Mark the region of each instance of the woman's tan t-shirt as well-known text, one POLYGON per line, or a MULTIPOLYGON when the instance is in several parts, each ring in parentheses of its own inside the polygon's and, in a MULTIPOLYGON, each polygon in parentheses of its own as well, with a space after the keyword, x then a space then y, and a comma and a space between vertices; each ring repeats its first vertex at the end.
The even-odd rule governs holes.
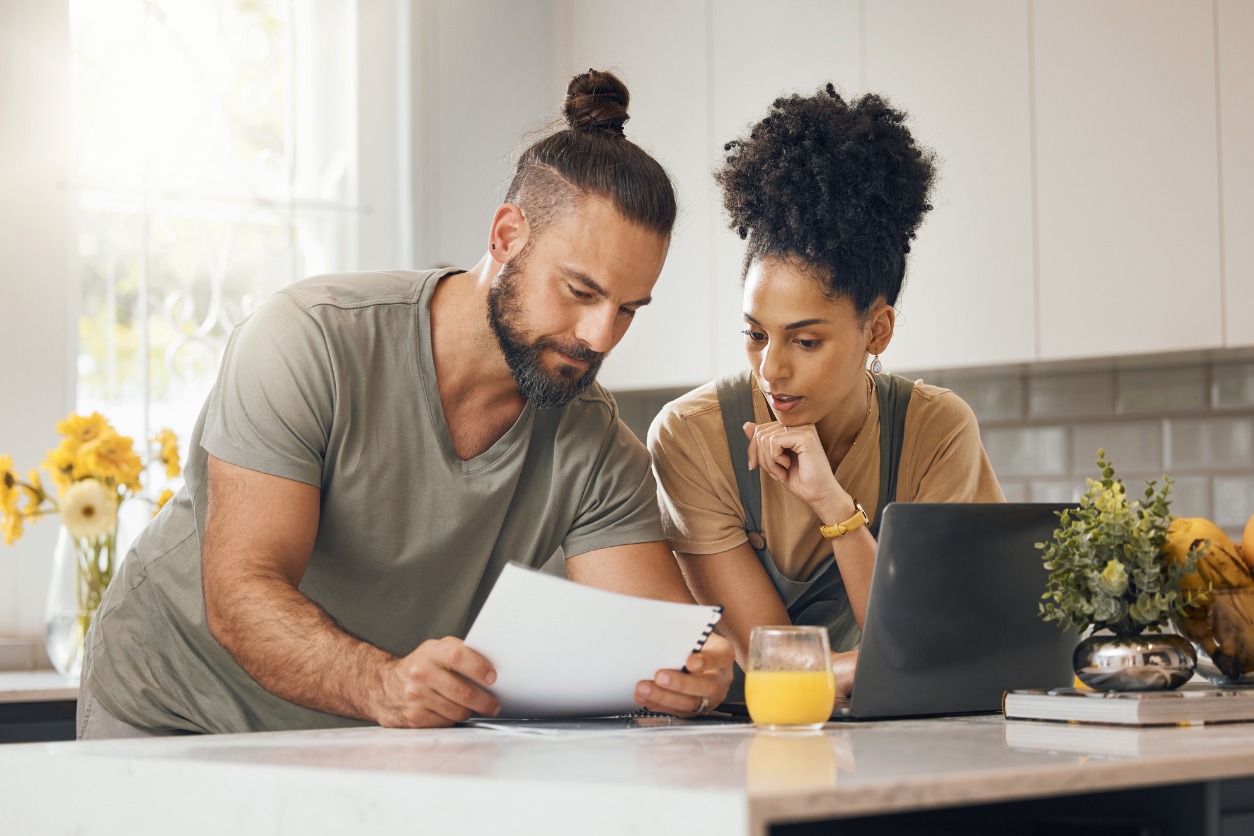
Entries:
MULTIPOLYGON (((715 384, 710 382, 668 404, 651 424, 648 441, 656 477, 663 526, 673 550, 693 554, 719 554, 747 541, 745 514, 738 492, 715 384)), ((1005 500, 981 442, 977 421, 969 406, 951 390, 916 382, 907 411, 897 489, 898 502, 983 502, 1005 500)), ((832 553, 830 543, 821 536, 814 512, 773 479, 762 475, 762 526, 767 545, 779 571, 792 580, 804 580, 832 553)), ((880 475, 879 412, 873 376, 868 375, 873 387, 869 417, 848 453, 834 472, 839 483, 860 502, 872 520, 877 519, 880 475)), ((754 379, 753 394, 755 421, 761 424, 775 420, 754 379)))

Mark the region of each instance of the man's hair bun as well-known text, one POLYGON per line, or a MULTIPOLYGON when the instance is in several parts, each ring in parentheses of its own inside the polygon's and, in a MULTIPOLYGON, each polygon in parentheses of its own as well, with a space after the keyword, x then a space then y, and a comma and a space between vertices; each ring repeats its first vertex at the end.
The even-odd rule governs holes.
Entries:
POLYGON ((585 73, 575 76, 568 85, 567 96, 563 111, 567 124, 571 129, 591 132, 602 131, 624 137, 623 125, 630 118, 627 109, 630 97, 626 85, 612 73, 590 69, 585 73))
POLYGON ((624 137, 623 125, 628 119, 629 94, 626 85, 612 73, 590 69, 570 80, 563 112, 568 128, 556 129, 521 152, 505 199, 522 207, 534 236, 539 236, 543 229, 591 195, 608 199, 624 219, 669 239, 678 212, 673 186, 664 168, 645 151, 624 137))

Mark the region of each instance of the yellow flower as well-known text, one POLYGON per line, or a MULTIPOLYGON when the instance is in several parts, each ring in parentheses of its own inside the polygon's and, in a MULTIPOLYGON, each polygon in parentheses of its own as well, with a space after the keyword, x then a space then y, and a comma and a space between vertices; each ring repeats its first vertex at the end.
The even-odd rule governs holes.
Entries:
POLYGON ((72 414, 58 423, 56 429, 77 447, 94 440, 106 432, 113 432, 112 428, 108 421, 98 413, 94 412, 85 417, 77 414, 72 414))
POLYGON ((15 512, 0 513, 0 526, 2 526, 5 545, 12 545, 22 536, 23 530, 23 523, 21 515, 15 512))
POLYGON ((37 505, 41 504, 47 495, 43 487, 42 482, 37 469, 31 469, 28 473, 28 483, 21 486, 28 498, 28 502, 32 505, 37 505))
POLYGON ((96 539, 112 532, 116 528, 118 504, 116 492, 105 484, 94 479, 85 479, 72 485, 66 492, 61 505, 62 521, 71 535, 76 538, 96 539))
POLYGON ((179 475, 181 471, 178 443, 177 437, 173 431, 168 429, 163 429, 156 436, 154 440, 161 446, 160 460, 166 467, 167 478, 173 479, 179 475))
POLYGON ((80 458, 78 443, 72 439, 65 439, 58 448, 49 452, 42 466, 52 477, 62 494, 74 480, 84 478, 89 475, 80 458))
POLYGON ((134 490, 140 490, 140 477, 143 467, 141 460, 134 450, 132 439, 109 431, 83 445, 80 451, 81 462, 93 477, 134 490))
POLYGON ((174 492, 169 489, 164 489, 156 500, 156 506, 153 513, 153 517, 174 497, 174 492))
POLYGON ((7 454, 0 457, 0 512, 15 513, 19 495, 17 475, 14 470, 13 458, 7 454))
POLYGON ((93 471, 93 464, 83 454, 84 448, 110 436, 117 437, 117 433, 107 419, 98 413, 94 412, 87 416, 71 414, 57 424, 57 431, 65 436, 56 450, 50 451, 42 466, 48 471, 62 494, 73 482, 92 476, 103 476, 93 471))

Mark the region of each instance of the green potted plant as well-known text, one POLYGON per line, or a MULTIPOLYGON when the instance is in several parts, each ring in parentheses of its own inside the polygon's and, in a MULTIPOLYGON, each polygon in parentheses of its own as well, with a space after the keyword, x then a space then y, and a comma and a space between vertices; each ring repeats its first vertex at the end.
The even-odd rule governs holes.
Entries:
POLYGON ((1184 562, 1173 561, 1163 553, 1170 520, 1171 480, 1164 475, 1161 489, 1154 480, 1147 483, 1142 500, 1130 499, 1105 452, 1099 448, 1097 462, 1102 478, 1089 479, 1078 508, 1059 511, 1059 523, 1050 542, 1038 543, 1049 577, 1039 610, 1043 618, 1087 636, 1078 644, 1073 661, 1077 676, 1088 686, 1103 690, 1158 690, 1175 688, 1190 678, 1197 661, 1192 645, 1181 636, 1162 632, 1173 614, 1182 612, 1192 601, 1192 594, 1181 590, 1181 578, 1194 570, 1200 552, 1191 552, 1184 562))

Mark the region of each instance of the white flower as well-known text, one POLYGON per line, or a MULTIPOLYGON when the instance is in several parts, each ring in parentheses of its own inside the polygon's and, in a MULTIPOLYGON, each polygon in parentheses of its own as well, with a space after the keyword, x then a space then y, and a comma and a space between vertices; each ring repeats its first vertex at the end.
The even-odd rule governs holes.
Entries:
POLYGON ((60 505, 62 520, 70 534, 77 539, 95 539, 106 535, 113 531, 117 523, 118 504, 115 492, 104 484, 94 479, 84 479, 73 484, 68 488, 60 505))

